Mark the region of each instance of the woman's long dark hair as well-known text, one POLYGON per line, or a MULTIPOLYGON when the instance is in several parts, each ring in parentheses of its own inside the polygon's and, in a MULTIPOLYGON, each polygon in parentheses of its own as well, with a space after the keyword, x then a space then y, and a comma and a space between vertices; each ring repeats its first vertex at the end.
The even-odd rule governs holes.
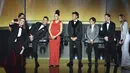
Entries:
POLYGON ((123 23, 127 21, 125 15, 123 14, 118 15, 124 20, 120 21, 120 23, 123 23))
POLYGON ((26 20, 25 21, 25 29, 28 35, 30 35, 30 32, 28 24, 26 20))
POLYGON ((123 14, 118 15, 122 18, 122 21, 120 21, 121 25, 121 32, 123 29, 124 22, 126 22, 127 21, 125 15, 123 14))
POLYGON ((23 25, 23 29, 27 32, 28 36, 30 34, 29 27, 26 19, 25 18, 21 18, 25 20, 25 24, 23 25))

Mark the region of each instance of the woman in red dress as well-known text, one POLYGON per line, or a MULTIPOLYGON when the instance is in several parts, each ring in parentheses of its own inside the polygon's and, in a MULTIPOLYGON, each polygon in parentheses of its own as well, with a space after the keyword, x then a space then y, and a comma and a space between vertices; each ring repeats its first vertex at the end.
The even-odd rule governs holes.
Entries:
POLYGON ((49 42, 50 46, 49 44, 50 48, 50 54, 49 67, 58 67, 59 65, 59 57, 60 43, 60 36, 62 32, 62 27, 63 29, 62 25, 63 26, 61 21, 59 20, 60 12, 61 11, 57 10, 56 11, 54 15, 54 19, 50 24, 49 28, 50 40, 49 42))

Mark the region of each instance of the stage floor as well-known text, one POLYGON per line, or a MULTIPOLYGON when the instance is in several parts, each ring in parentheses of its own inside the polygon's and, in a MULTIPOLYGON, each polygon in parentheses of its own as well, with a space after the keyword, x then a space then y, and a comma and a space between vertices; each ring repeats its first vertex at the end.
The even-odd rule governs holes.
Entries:
MULTIPOLYGON (((87 59, 85 60, 83 60, 83 65, 85 65, 81 68, 82 69, 78 68, 78 61, 76 60, 75 59, 74 64, 73 68, 70 68, 65 65, 69 62, 68 59, 61 59, 60 62, 60 67, 48 67, 49 60, 47 59, 39 59, 40 67, 39 68, 35 68, 34 59, 27 59, 26 63, 27 61, 26 68, 26 73, 88 73, 88 68, 87 59)), ((105 61, 99 61, 98 73, 105 73, 104 62, 105 61)), ((122 69, 118 68, 118 72, 116 73, 130 73, 130 71, 124 70, 120 70, 122 69)), ((91 73, 95 73, 95 72, 94 69, 95 71, 94 63, 92 67, 91 73)), ((4 68, 0 68, 0 73, 5 73, 4 68)), ((113 73, 113 66, 111 66, 111 72, 109 73, 113 73)))

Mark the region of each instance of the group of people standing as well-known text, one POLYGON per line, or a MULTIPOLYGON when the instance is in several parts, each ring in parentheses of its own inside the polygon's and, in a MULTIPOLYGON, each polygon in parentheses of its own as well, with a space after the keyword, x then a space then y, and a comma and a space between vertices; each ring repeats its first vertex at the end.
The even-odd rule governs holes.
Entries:
MULTIPOLYGON (((38 22, 29 29, 29 28, 26 21, 25 15, 22 13, 19 14, 17 19, 14 19, 9 25, 10 34, 8 40, 8 50, 7 63, 9 71, 13 70, 11 69, 13 65, 13 61, 12 53, 14 53, 16 58, 15 59, 16 65, 22 67, 20 66, 25 66, 26 62, 24 54, 24 50, 28 48, 28 45, 30 41, 32 42, 33 54, 33 55, 35 59, 35 66, 38 67, 40 66, 38 62, 37 45, 39 40, 44 37, 47 33, 49 33, 49 37, 48 35, 49 41, 50 54, 49 63, 49 67, 59 67, 60 47, 61 36, 63 28, 63 25, 61 20, 60 19, 60 11, 58 10, 56 10, 54 14, 54 20, 51 21, 48 29, 47 25, 49 20, 50 19, 46 16, 44 17, 42 22, 38 22)), ((92 66, 91 53, 93 48, 94 48, 95 56, 95 66, 97 69, 98 65, 98 47, 99 37, 98 39, 99 31, 100 31, 103 38, 104 38, 105 52, 105 59, 106 73, 109 73, 110 69, 111 56, 112 57, 113 57, 115 63, 115 67, 114 72, 116 73, 117 69, 116 69, 119 65, 119 63, 117 61, 117 50, 116 45, 114 41, 115 37, 115 30, 116 26, 114 22, 111 21, 111 16, 110 14, 106 14, 104 15, 105 19, 105 22, 100 29, 98 28, 100 27, 95 24, 96 23, 96 19, 95 17, 91 17, 89 20, 90 24, 85 31, 85 37, 87 38, 88 44, 87 48, 88 58, 88 66, 90 67, 92 66)), ((76 54, 78 58, 78 65, 79 67, 83 67, 82 58, 82 46, 83 28, 82 23, 79 19, 79 13, 75 11, 76 12, 72 12, 72 19, 68 24, 69 44, 69 50, 70 60, 68 64, 67 65, 68 67, 72 67, 73 65, 73 60, 75 56, 76 54)), ((121 65, 122 67, 126 67, 126 66, 130 68, 130 63, 129 44, 130 38, 129 33, 129 29, 127 21, 125 18, 126 17, 122 14, 118 16, 121 24, 121 38, 119 42, 119 43, 122 47, 121 48, 122 52, 121 65)))

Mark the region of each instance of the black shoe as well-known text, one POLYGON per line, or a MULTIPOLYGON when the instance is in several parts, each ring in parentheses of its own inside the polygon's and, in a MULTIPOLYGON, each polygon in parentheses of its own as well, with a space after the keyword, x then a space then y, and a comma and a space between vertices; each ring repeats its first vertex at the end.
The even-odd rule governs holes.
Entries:
POLYGON ((40 66, 38 62, 37 64, 36 62, 35 67, 39 67, 40 66))
POLYGON ((98 73, 98 67, 95 67, 95 73, 98 73))
POLYGON ((97 68, 98 67, 98 63, 95 63, 95 68, 97 68))
POLYGON ((88 69, 87 73, 91 73, 91 66, 89 66, 88 69))
POLYGON ((78 65, 79 67, 83 67, 83 63, 81 62, 79 62, 78 65))
POLYGON ((49 67, 54 67, 54 65, 49 65, 49 67))
POLYGON ((106 67, 106 69, 105 73, 110 73, 110 67, 106 67))
POLYGON ((55 67, 59 67, 59 65, 55 65, 55 67))
POLYGON ((107 65, 105 62, 104 66, 106 67, 107 65))
POLYGON ((90 61, 88 64, 89 67, 93 65, 92 64, 90 61))
POLYGON ((118 69, 118 67, 115 67, 113 71, 113 73, 117 73, 118 69))
POLYGON ((116 63, 115 67, 119 67, 121 65, 117 64, 116 63))
POLYGON ((67 67, 72 67, 73 66, 73 62, 70 61, 67 65, 67 67))

